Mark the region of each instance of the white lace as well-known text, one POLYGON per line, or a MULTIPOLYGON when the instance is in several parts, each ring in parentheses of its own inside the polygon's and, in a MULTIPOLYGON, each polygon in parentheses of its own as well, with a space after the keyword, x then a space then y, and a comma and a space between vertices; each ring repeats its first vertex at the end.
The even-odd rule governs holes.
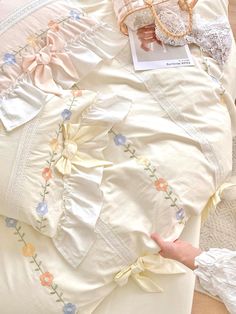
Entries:
MULTIPOLYGON (((227 60, 230 53, 231 48, 232 44, 232 39, 231 35, 230 28, 228 21, 225 17, 221 17, 214 21, 207 21, 203 19, 198 15, 195 15, 193 23, 193 29, 191 34, 184 37, 180 39, 172 39, 166 36, 157 26, 155 31, 156 35, 163 43, 175 46, 181 46, 187 44, 195 44, 199 46, 203 51, 207 53, 213 58, 220 64, 224 64, 227 60)), ((162 22, 166 25, 169 30, 173 32, 178 33, 185 31, 187 23, 183 19, 179 19, 176 13, 171 10, 163 10, 159 16, 162 22)))
POLYGON ((16 9, 13 13, 6 18, 1 21, 0 22, 0 35, 19 21, 33 12, 43 6, 51 2, 56 1, 54 0, 35 0, 28 3, 21 7, 16 9))
MULTIPOLYGON (((223 16, 213 21, 207 21, 203 19, 198 15, 193 15, 193 26, 192 33, 180 39, 172 39, 163 33, 163 32, 157 24, 155 32, 157 36, 164 44, 168 44, 174 46, 182 46, 186 44, 195 44, 201 47, 202 50, 207 53, 221 65, 226 62, 231 49, 232 41, 230 26, 227 18, 223 16)), ((171 1, 159 5, 157 9, 157 13, 161 21, 169 31, 175 34, 179 34, 185 32, 187 29, 189 21, 188 14, 186 11, 180 10, 179 6, 171 1)), ((125 21, 126 25, 132 29, 135 30, 155 22, 151 10, 147 8, 143 10, 137 11, 127 17, 125 21)))

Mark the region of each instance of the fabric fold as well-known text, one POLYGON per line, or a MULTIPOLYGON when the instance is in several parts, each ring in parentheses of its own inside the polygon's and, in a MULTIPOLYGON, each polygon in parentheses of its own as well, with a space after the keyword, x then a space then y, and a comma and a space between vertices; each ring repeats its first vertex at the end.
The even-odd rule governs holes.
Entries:
POLYGON ((4 126, 7 131, 11 131, 20 126, 28 122, 34 118, 42 109, 48 100, 50 100, 52 96, 47 94, 41 90, 32 85, 28 80, 24 80, 19 82, 13 91, 5 98, 0 99, 0 119, 4 126))
POLYGON ((54 244, 67 261, 75 268, 79 265, 90 249, 96 239, 95 226, 100 215, 103 204, 103 195, 100 187, 102 182, 104 167, 108 166, 112 163, 104 160, 103 153, 109 142, 108 133, 115 124, 121 122, 129 114, 131 103, 127 99, 118 96, 106 97, 98 96, 97 99, 91 106, 84 110, 79 124, 75 125, 68 124, 64 126, 64 148, 61 156, 54 167, 63 175, 64 187, 64 193, 63 197, 64 205, 64 211, 58 226, 57 232, 53 239, 54 244), (68 135, 69 133, 73 140, 68 141, 68 135), (69 155, 68 148, 71 144, 71 150, 69 155), (71 152, 74 148, 74 153, 71 152))

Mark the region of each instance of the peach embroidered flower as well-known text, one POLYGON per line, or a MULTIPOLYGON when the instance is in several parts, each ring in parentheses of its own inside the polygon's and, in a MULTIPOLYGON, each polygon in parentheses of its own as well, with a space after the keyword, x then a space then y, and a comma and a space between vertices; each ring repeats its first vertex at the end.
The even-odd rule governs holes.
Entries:
POLYGON ((74 90, 72 90, 72 94, 74 97, 78 97, 82 96, 82 90, 76 89, 74 90))
POLYGON ((155 181, 155 186, 158 191, 162 191, 166 192, 168 187, 168 184, 166 180, 162 178, 159 179, 155 181))
POLYGON ((50 20, 48 24, 48 26, 52 31, 57 32, 58 32, 60 28, 58 23, 52 20, 50 20))
POLYGON ((33 34, 29 36, 28 35, 27 41, 28 45, 29 45, 34 48, 37 46, 38 42, 38 38, 33 34))
POLYGON ((52 274, 48 272, 46 272, 40 276, 41 285, 44 286, 49 286, 47 287, 51 286, 54 278, 52 274))
POLYGON ((42 174, 43 178, 47 181, 51 179, 52 177, 52 172, 50 168, 44 168, 42 174))
POLYGON ((34 256, 35 252, 35 248, 31 243, 27 243, 22 249, 22 254, 26 257, 30 257, 34 256))

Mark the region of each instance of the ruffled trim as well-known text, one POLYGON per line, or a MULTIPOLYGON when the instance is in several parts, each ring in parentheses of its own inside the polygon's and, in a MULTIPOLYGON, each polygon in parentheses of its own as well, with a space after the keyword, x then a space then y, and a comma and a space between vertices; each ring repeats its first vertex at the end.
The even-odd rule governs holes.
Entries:
POLYGON ((236 252, 227 249, 223 249, 213 248, 206 252, 204 252, 195 258, 195 265, 198 266, 194 271, 194 272, 199 278, 202 287, 207 291, 214 296, 219 296, 223 301, 230 313, 236 313, 236 293, 235 295, 236 283, 235 269, 236 261, 236 252))
MULTIPOLYGON (((88 168, 75 164, 70 176, 64 176, 64 193, 63 197, 64 203, 64 213, 59 224, 57 233, 53 240, 56 247, 64 257, 73 267, 77 267, 81 262, 95 241, 96 235, 94 230, 102 208, 103 202, 103 196, 100 188, 104 170, 104 166, 88 168)), ((102 126, 102 132, 98 133, 88 144, 86 149, 84 144, 83 150, 87 149, 87 153, 92 152, 95 157, 101 159, 103 158, 103 150, 107 147, 109 138, 108 133, 115 124, 123 120, 127 115, 130 109, 130 104, 127 105, 127 99, 116 96, 112 98, 102 98, 85 111, 82 120, 81 125, 102 126)))
POLYGON ((24 81, 20 81, 15 87, 15 89, 8 98, 3 97, 2 100, 0 97, 0 118, 6 130, 10 131, 23 124, 31 120, 39 113, 46 103, 51 97, 44 92, 34 86, 26 80, 24 81))
POLYGON ((63 89, 69 89, 95 68, 102 60, 111 59, 117 54, 126 42, 122 36, 107 25, 96 21, 88 17, 80 11, 76 11, 77 18, 68 16, 59 27, 60 21, 49 24, 49 28, 37 42, 37 46, 31 47, 28 45, 18 54, 9 53, 4 55, 4 61, 0 66, 0 84, 3 91, 0 96, 1 102, 5 104, 0 109, 0 117, 5 127, 9 131, 32 119, 40 110, 45 105, 46 94, 54 94, 58 95, 62 94, 63 89), (19 104, 16 111, 15 100, 21 98, 21 111, 19 104), (15 113, 14 117, 10 114, 14 109, 15 113))

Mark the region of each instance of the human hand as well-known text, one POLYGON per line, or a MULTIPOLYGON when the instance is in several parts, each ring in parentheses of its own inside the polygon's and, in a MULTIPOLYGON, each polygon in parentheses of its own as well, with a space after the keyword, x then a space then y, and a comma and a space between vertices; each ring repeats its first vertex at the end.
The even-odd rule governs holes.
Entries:
POLYGON ((156 42, 161 45, 161 41, 156 38, 155 31, 155 25, 153 24, 146 26, 139 29, 138 28, 137 35, 138 37, 141 42, 141 48, 146 51, 148 51, 150 50, 149 45, 151 43, 156 42))
POLYGON ((194 264, 195 258, 197 256, 201 254, 201 250, 198 248, 193 247, 190 243, 177 239, 176 241, 172 242, 164 241, 160 235, 156 233, 155 233, 151 235, 151 237, 157 244, 160 248, 162 250, 158 253, 165 258, 172 259, 184 264, 186 266, 193 270, 196 268, 194 264))

